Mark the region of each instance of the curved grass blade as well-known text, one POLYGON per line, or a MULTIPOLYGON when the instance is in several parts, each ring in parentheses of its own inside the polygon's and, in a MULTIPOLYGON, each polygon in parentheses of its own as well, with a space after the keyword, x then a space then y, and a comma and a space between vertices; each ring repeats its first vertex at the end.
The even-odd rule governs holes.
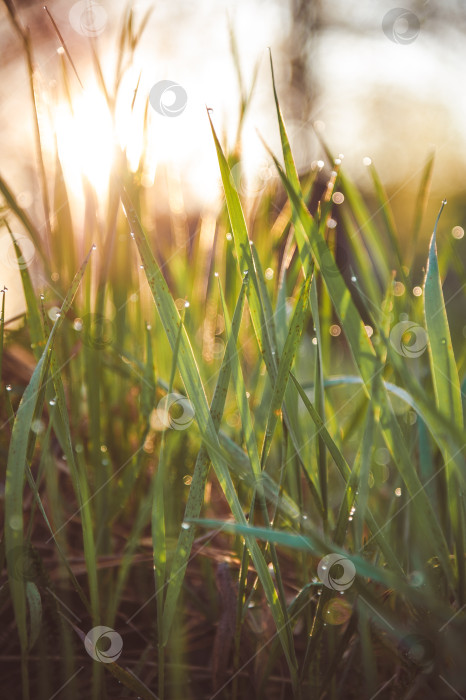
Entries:
POLYGON ((461 429, 463 428, 463 417, 460 384, 452 344, 441 284, 437 257, 436 238, 439 219, 446 202, 443 201, 434 229, 429 248, 429 254, 424 289, 424 303, 426 326, 429 338, 429 352, 436 402, 439 409, 445 414, 447 418, 461 429))
MULTIPOLYGON (((437 409, 452 423, 460 430, 464 429, 461 390, 453 349, 442 289, 438 265, 436 241, 438 223, 446 202, 444 200, 437 218, 430 244, 428 262, 424 287, 424 305, 426 325, 429 339, 429 355, 437 409)), ((465 535, 464 506, 458 474, 452 468, 447 457, 446 469, 452 527, 455 544, 458 575, 458 593, 459 603, 463 605, 466 594, 465 586, 466 578, 464 555, 465 535)))
MULTIPOLYGON (((25 469, 32 423, 44 383, 49 370, 51 350, 57 334, 70 307, 85 270, 90 254, 89 252, 75 277, 61 308, 60 314, 54 324, 41 357, 20 402, 13 427, 6 471, 5 500, 5 544, 7 552, 23 544, 23 492, 25 469)), ((28 644, 26 621, 26 606, 24 582, 15 580, 14 561, 7 561, 7 566, 14 611, 22 652, 22 661, 24 670, 28 644)), ((24 697, 28 696, 27 684, 24 697)))
MULTIPOLYGON (((180 339, 178 367, 189 398, 193 406, 198 426, 220 484, 224 492, 232 512, 237 522, 245 524, 246 520, 237 495, 226 463, 221 454, 217 431, 213 422, 206 396, 192 348, 186 332, 183 326, 180 339)), ((179 323, 179 315, 165 280, 149 246, 148 242, 135 210, 124 188, 122 188, 121 196, 126 216, 134 236, 153 298, 170 344, 174 352, 179 323)), ((247 545, 271 609, 291 675, 293 685, 296 689, 298 681, 294 651, 289 645, 284 616, 272 578, 262 553, 254 538, 247 538, 247 545)), ((248 244, 249 259, 250 252, 248 244)))
POLYGON ((363 380, 366 394, 379 404, 381 427, 385 442, 393 457, 426 530, 431 533, 431 542, 452 587, 454 586, 454 578, 447 544, 441 527, 415 470, 391 405, 381 377, 384 367, 376 355, 356 306, 333 258, 329 255, 324 267, 321 262, 322 248, 325 243, 323 236, 302 200, 298 197, 278 161, 274 158, 275 163, 288 195, 299 214, 305 230, 309 237, 313 256, 321 271, 334 307, 338 315, 355 361, 363 380))
MULTIPOLYGON (((176 610, 176 606, 188 563, 194 538, 194 528, 181 528, 171 568, 163 614, 163 644, 167 643, 176 610)), ((232 322, 231 333, 227 340, 227 346, 212 400, 210 411, 215 429, 218 431, 222 417, 227 394, 231 371, 229 353, 235 351, 238 336, 242 317, 248 277, 243 282, 235 309, 232 322)), ((210 462, 209 454, 205 446, 202 446, 197 456, 184 516, 185 522, 190 518, 199 516, 204 499, 205 488, 210 462)))

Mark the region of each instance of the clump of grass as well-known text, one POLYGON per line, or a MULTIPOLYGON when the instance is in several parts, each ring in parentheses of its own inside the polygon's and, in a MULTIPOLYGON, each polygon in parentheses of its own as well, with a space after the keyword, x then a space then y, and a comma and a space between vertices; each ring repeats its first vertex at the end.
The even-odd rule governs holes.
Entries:
MULTIPOLYGON (((109 184, 108 214, 97 252, 92 250, 97 227, 94 191, 86 184, 86 245, 91 252, 81 262, 73 212, 57 153, 53 198, 47 178, 42 179, 45 218, 52 199, 57 213, 43 238, 2 177, 3 226, 21 225, 37 249, 47 281, 57 269, 53 286, 35 287, 12 233, 27 305, 24 325, 13 332, 5 322, 9 294, 2 294, 0 357, 3 363, 4 534, 1 551, 8 571, 0 595, 7 653, 20 661, 5 674, 6 685, 21 684, 23 698, 78 697, 244 697, 374 697, 387 688, 403 697, 443 697, 464 692, 461 647, 465 626, 464 422, 459 368, 464 368, 464 348, 453 350, 441 281, 448 269, 438 218, 428 250, 421 236, 433 160, 427 160, 414 210, 413 235, 427 263, 423 295, 415 296, 388 198, 373 166, 371 170, 380 224, 325 143, 321 146, 331 170, 320 193, 317 171, 298 176, 270 65, 282 154, 272 154, 281 186, 265 194, 248 223, 230 169, 239 162, 241 130, 230 154, 221 144, 209 114, 226 204, 216 223, 216 246, 208 255, 199 243, 202 220, 190 247, 164 240, 162 257, 153 234, 142 226, 147 198, 140 184, 144 163, 132 174, 122 153, 109 184), (36 366, 25 387, 14 381, 11 360, 18 345, 32 348, 36 366), (341 224, 336 242, 331 222, 338 206, 341 224), (210 348, 222 339, 223 357, 214 356, 210 348), (61 309, 51 325, 48 310, 57 304, 61 309)), ((126 51, 131 57, 141 31, 130 11, 120 33, 116 92, 121 81, 126 51)), ((96 48, 92 46, 94 65, 111 108, 117 98, 105 84, 96 48)), ((250 98, 237 64, 242 96, 240 127, 250 98)), ((7 2, 14 26, 23 38, 17 14, 7 2)), ((23 40, 32 76, 32 46, 23 40)))

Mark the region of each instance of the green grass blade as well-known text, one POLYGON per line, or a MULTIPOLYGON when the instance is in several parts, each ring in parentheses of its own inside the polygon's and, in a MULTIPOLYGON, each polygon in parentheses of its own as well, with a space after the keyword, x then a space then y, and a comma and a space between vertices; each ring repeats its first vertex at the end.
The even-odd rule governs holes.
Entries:
MULTIPOLYGON (((89 258, 90 252, 75 277, 61 308, 61 311, 55 322, 42 355, 25 390, 17 412, 13 427, 6 471, 5 502, 5 543, 7 552, 23 544, 23 490, 25 469, 32 423, 42 387, 48 372, 50 360, 50 352, 58 332, 70 307, 85 270, 89 258)), ((7 559, 8 573, 13 605, 22 651, 26 653, 28 645, 26 622, 26 603, 24 582, 15 580, 14 562, 7 559)))
MULTIPOLYGON (((245 524, 246 520, 224 459, 218 457, 221 453, 217 432, 213 423, 197 364, 186 332, 183 327, 181 335, 178 367, 189 398, 194 408, 196 419, 202 438, 205 443, 219 482, 223 490, 236 521, 245 524)), ((160 317, 173 351, 175 347, 179 320, 179 315, 162 273, 156 262, 134 208, 125 190, 123 188, 121 194, 126 215, 136 242, 148 282, 160 317)), ((276 590, 262 552, 253 538, 247 538, 246 542, 272 612, 294 685, 297 684, 296 666, 293 660, 294 650, 290 649, 284 623, 284 617, 276 590)), ((249 243, 247 249, 250 258, 249 243)))
MULTIPOLYGON (((167 643, 176 610, 176 606, 189 559, 194 538, 194 528, 181 528, 174 557, 172 562, 163 615, 163 643, 167 643)), ((249 280, 244 278, 232 320, 231 333, 227 341, 227 346, 212 400, 210 411, 215 429, 219 429, 225 403, 231 371, 231 367, 229 359, 230 353, 235 351, 238 336, 243 312, 246 290, 249 280)), ((204 494, 210 461, 207 449, 203 446, 197 456, 184 516, 185 520, 198 517, 200 513, 204 499, 204 494)))
POLYGON ((429 338, 429 352, 433 382, 437 406, 445 414, 449 421, 457 425, 461 430, 463 426, 463 420, 460 384, 454 354, 442 290, 437 257, 436 237, 438 222, 444 205, 443 203, 435 225, 429 248, 429 254, 424 289, 424 303, 426 327, 429 338))

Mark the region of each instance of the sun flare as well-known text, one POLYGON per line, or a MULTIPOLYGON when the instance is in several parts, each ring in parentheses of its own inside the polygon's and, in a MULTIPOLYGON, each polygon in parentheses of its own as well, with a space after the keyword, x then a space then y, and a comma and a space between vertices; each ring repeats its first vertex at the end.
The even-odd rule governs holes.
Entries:
POLYGON ((57 141, 58 152, 67 183, 75 194, 82 190, 82 176, 86 177, 94 188, 98 196, 103 196, 107 191, 115 154, 115 148, 118 144, 115 134, 115 128, 110 111, 102 94, 97 88, 85 90, 74 98, 72 110, 68 103, 62 102, 57 106, 55 118, 55 130, 57 141))

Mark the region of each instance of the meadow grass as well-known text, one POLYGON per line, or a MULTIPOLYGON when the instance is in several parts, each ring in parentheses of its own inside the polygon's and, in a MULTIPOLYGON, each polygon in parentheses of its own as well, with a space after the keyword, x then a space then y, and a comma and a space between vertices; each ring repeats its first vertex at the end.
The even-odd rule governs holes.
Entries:
MULTIPOLYGON (((236 59, 241 95, 237 143, 228 149, 217 137, 214 115, 208 113, 225 197, 210 246, 201 246, 202 216, 191 239, 161 241, 143 226, 152 193, 141 186, 144 161, 133 174, 121 153, 110 180, 106 220, 98 225, 95 192, 85 183, 86 213, 82 240, 57 153, 55 182, 47 180, 35 111, 45 225, 39 227, 18 203, 6 177, 1 176, 2 222, 16 253, 27 306, 24 322, 13 331, 6 322, 8 291, 2 297, 0 360, 3 364, 2 455, 4 522, 1 556, 7 567, 0 596, 5 654, 4 688, 14 697, 32 698, 375 697, 453 697, 466 691, 461 657, 465 630, 465 491, 463 402, 465 347, 453 347, 448 318, 461 299, 444 300, 441 282, 451 267, 439 215, 428 247, 422 234, 434 159, 427 159, 412 213, 411 248, 402 248, 390 201, 372 164, 375 212, 324 143, 320 144, 329 168, 298 176, 270 67, 282 153, 271 155, 278 176, 251 205, 242 195, 231 170, 240 163, 241 129, 250 99, 236 59), (25 386, 5 373, 18 345, 32 351, 36 367, 25 386), (37 284, 12 231, 19 228, 32 239, 46 284, 37 284), (411 268, 415 255, 424 255, 427 269, 421 295, 414 295, 411 268), (51 322, 50 308, 61 307, 51 322)), ((106 85, 94 41, 90 45, 95 71, 112 110, 126 60, 132 56, 143 27, 129 10, 122 24, 114 86, 106 85)), ((32 47, 13 6, 7 1, 10 18, 23 42, 34 93, 32 47)), ((461 291, 465 271, 456 269, 461 291)), ((71 66, 63 62, 65 84, 71 66)))

